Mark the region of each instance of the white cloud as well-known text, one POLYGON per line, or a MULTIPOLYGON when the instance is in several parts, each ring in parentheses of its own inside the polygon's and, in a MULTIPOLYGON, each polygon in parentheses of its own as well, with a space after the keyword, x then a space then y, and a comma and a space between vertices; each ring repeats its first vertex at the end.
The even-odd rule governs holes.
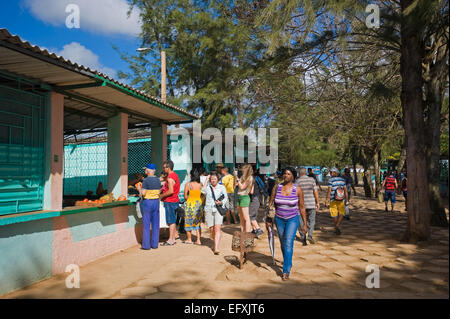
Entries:
POLYGON ((93 33, 110 34, 116 34, 136 36, 141 32, 140 28, 141 22, 138 10, 134 8, 129 17, 127 15, 129 8, 128 0, 23 0, 25 5, 35 17, 47 23, 57 26, 66 26, 66 19, 70 13, 66 13, 66 7, 70 4, 77 4, 80 10, 80 28, 93 33))
POLYGON ((54 53, 64 58, 69 60, 74 63, 77 63, 106 74, 113 78, 117 77, 116 76, 116 72, 114 69, 103 66, 100 62, 99 56, 79 43, 77 42, 72 42, 72 43, 65 45, 62 50, 58 50, 54 51, 54 53))

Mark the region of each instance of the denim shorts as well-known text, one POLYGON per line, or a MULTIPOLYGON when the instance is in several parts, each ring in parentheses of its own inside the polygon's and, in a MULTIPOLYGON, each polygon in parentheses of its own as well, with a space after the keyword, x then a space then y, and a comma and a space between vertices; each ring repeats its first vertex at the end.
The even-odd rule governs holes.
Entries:
POLYGON ((387 201, 391 200, 391 203, 394 204, 396 203, 396 195, 395 191, 385 191, 384 200, 384 202, 389 202, 387 201))
POLYGON ((179 203, 177 202, 164 202, 165 213, 166 221, 167 224, 174 224, 176 223, 177 215, 177 208, 179 207, 179 203))

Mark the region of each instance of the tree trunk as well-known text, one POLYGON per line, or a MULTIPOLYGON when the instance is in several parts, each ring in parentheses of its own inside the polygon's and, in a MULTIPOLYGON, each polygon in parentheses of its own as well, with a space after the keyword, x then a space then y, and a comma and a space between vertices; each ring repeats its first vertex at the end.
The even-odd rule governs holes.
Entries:
POLYGON ((397 168, 398 172, 400 173, 404 167, 406 162, 406 153, 407 155, 406 146, 406 141, 405 141, 402 146, 400 155, 397 168))
POLYGON ((446 46, 441 45, 442 37, 436 44, 440 48, 431 55, 431 59, 428 59, 424 73, 426 94, 426 100, 428 115, 426 123, 427 139, 427 145, 426 152, 428 171, 431 214, 431 225, 434 226, 448 227, 448 223, 445 211, 444 203, 439 190, 440 178, 440 155, 441 113, 443 97, 448 70, 446 63, 446 46))
POLYGON ((363 179, 363 183, 365 195, 365 197, 370 198, 372 197, 372 193, 370 185, 370 173, 368 169, 368 161, 364 151, 362 149, 361 154, 361 155, 363 163, 364 174, 363 179), (368 174, 369 176, 369 181, 368 178, 368 174))
POLYGON ((430 219, 431 215, 428 186, 427 166, 425 154, 425 136, 423 116, 423 104, 422 100, 423 94, 422 87, 423 83, 422 74, 422 61, 424 48, 424 44, 422 40, 422 33, 420 29, 420 16, 417 7, 412 9, 407 15, 404 11, 413 4, 415 0, 401 0, 402 19, 401 28, 401 68, 402 85, 401 100, 404 118, 404 127, 407 138, 407 155, 408 193, 407 201, 408 213, 408 222, 406 232, 404 233, 403 240, 411 242, 416 242, 422 240, 428 240, 430 236, 430 219))
POLYGON ((353 166, 354 180, 354 184, 356 187, 359 183, 359 181, 356 168, 356 161, 353 161, 353 166))
POLYGON ((244 116, 243 112, 242 107, 239 102, 240 102, 238 99, 237 103, 238 121, 238 127, 244 129, 244 116))
POLYGON ((356 169, 357 161, 356 153, 357 151, 356 147, 353 147, 352 151, 351 152, 352 163, 354 178, 354 184, 356 187, 359 183, 358 177, 356 169))
POLYGON ((374 152, 373 160, 374 160, 375 179, 376 183, 375 192, 375 198, 377 198, 380 192, 381 181, 380 170, 380 150, 379 152, 378 150, 374 152))
POLYGON ((426 97, 428 106, 428 112, 427 129, 428 133, 427 144, 427 168, 429 179, 430 207, 431 207, 431 225, 435 226, 448 227, 448 223, 445 211, 444 204, 440 195, 439 185, 440 181, 440 122, 442 103, 442 92, 439 81, 437 77, 433 77, 426 85, 427 89, 427 93, 426 97))

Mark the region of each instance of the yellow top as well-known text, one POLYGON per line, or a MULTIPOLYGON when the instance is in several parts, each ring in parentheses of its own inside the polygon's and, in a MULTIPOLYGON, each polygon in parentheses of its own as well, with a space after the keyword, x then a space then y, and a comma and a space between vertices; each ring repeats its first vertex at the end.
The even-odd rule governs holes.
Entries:
POLYGON ((187 202, 198 201, 196 200, 201 201, 201 189, 197 190, 190 189, 189 192, 187 202))
POLYGON ((147 190, 144 196, 142 197, 145 199, 159 199, 160 191, 160 190, 156 189, 158 190, 147 190))
POLYGON ((230 174, 228 174, 222 178, 222 182, 226 189, 227 193, 234 193, 234 176, 230 174))

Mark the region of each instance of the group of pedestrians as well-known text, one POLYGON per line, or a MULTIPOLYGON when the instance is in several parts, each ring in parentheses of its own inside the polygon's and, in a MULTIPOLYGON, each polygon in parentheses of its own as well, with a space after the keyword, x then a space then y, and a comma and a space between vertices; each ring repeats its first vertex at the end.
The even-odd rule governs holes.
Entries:
MULTIPOLYGON (((181 206, 179 201, 180 183, 178 176, 173 170, 173 161, 166 161, 163 165, 163 174, 160 179, 155 176, 156 167, 153 163, 146 166, 145 170, 146 176, 139 190, 142 197, 143 233, 142 249, 154 249, 158 247, 159 237, 159 200, 164 203, 167 223, 169 227, 169 239, 160 246, 174 246, 178 237, 176 228, 177 212, 180 206, 184 207, 184 228, 186 232, 186 240, 182 242, 187 245, 202 245, 201 223, 204 221, 209 229, 210 235, 213 242, 212 249, 217 256, 220 252, 221 228, 225 218, 227 223, 236 222, 236 213, 237 209, 241 232, 253 233, 256 238, 264 233, 257 221, 258 212, 261 205, 276 211, 273 218, 265 217, 266 228, 276 225, 283 256, 283 280, 288 280, 292 265, 293 246, 297 230, 304 245, 316 243, 313 237, 316 213, 320 208, 319 191, 320 185, 312 172, 307 173, 305 168, 296 169, 291 167, 285 168, 279 176, 272 176, 266 181, 251 164, 247 164, 230 174, 229 169, 221 164, 216 165, 216 171, 207 172, 195 169, 190 172, 190 180, 184 187, 184 202, 181 206)), ((351 189, 355 190, 348 168, 342 176, 337 168, 332 168, 325 204, 330 210, 330 214, 334 221, 336 236, 341 234, 340 226, 344 217, 349 217, 348 207, 351 189)))
POLYGON ((193 169, 190 173, 190 180, 184 186, 184 202, 180 203, 179 199, 180 187, 180 181, 178 176, 174 171, 174 163, 170 160, 163 163, 163 172, 160 178, 155 177, 156 166, 152 164, 146 165, 145 170, 146 178, 137 187, 142 198, 143 236, 142 249, 148 250, 158 248, 159 236, 159 209, 161 200, 164 205, 166 222, 169 227, 169 238, 160 246, 174 246, 179 238, 177 228, 180 209, 184 212, 184 217, 181 222, 180 229, 183 228, 186 233, 186 239, 182 242, 188 245, 192 244, 201 245, 201 223, 205 222, 209 229, 211 238, 213 242, 213 251, 217 256, 220 252, 221 228, 225 218, 228 224, 237 222, 236 210, 238 213, 241 231, 253 233, 256 238, 264 233, 256 220, 260 205, 266 201, 268 195, 266 186, 263 180, 256 170, 249 164, 243 165, 240 169, 240 175, 236 169, 231 175, 229 169, 222 164, 218 164, 215 170, 208 173, 205 169, 193 169), (227 212, 222 215, 221 211, 227 212), (194 243, 193 234, 196 238, 194 243))
MULTIPOLYGON (((277 227, 283 258, 283 269, 282 280, 288 280, 292 266, 293 244, 298 230, 303 245, 307 245, 307 241, 314 245, 315 241, 313 235, 315 224, 316 212, 320 209, 319 190, 321 187, 316 177, 310 169, 308 173, 304 167, 298 170, 298 179, 296 168, 288 167, 283 170, 281 177, 272 188, 272 192, 268 205, 268 212, 273 208, 275 209, 275 217, 271 218, 268 213, 266 219, 266 227, 269 229, 274 223, 277 227)), ((341 232, 340 226, 344 218, 350 219, 350 213, 348 207, 350 199, 351 189, 353 189, 356 196, 356 194, 353 180, 347 167, 342 175, 337 168, 331 168, 331 177, 328 181, 328 190, 325 201, 325 206, 329 208, 330 214, 333 219, 335 226, 335 234, 340 236, 341 232)))
MULTIPOLYGON (((313 172, 304 168, 297 169, 288 167, 278 174, 271 175, 266 181, 251 164, 246 164, 231 174, 223 164, 218 164, 215 170, 208 173, 203 169, 190 171, 190 180, 184 187, 184 203, 180 205, 179 199, 180 183, 178 176, 173 170, 174 165, 171 160, 163 163, 163 173, 160 178, 155 176, 156 167, 153 163, 146 166, 145 170, 146 176, 139 190, 142 197, 143 233, 142 249, 154 249, 158 247, 159 237, 159 200, 164 203, 166 222, 169 226, 169 239, 160 246, 173 246, 179 238, 176 227, 178 210, 180 206, 184 207, 184 220, 183 225, 186 232, 186 240, 182 242, 187 245, 202 245, 201 223, 205 222, 208 228, 213 242, 212 249, 217 256, 220 252, 221 226, 225 223, 235 223, 239 220, 241 232, 253 233, 256 238, 264 233, 257 221, 259 208, 264 205, 267 212, 274 210, 273 216, 266 213, 265 220, 267 230, 276 225, 283 257, 283 280, 288 280, 291 271, 294 241, 298 229, 302 245, 315 244, 313 236, 317 212, 320 208, 319 190, 321 186, 313 172)), ((351 189, 356 194, 354 182, 349 169, 345 167, 343 175, 337 168, 331 168, 325 202, 335 226, 335 233, 338 237, 342 232, 340 226, 344 219, 350 219, 349 203, 351 198, 351 189)), ((391 171, 383 181, 387 212, 387 200, 391 201, 393 210, 395 202, 395 191, 399 187, 391 171)), ((407 193, 407 180, 405 172, 401 186, 406 199, 407 193)))

